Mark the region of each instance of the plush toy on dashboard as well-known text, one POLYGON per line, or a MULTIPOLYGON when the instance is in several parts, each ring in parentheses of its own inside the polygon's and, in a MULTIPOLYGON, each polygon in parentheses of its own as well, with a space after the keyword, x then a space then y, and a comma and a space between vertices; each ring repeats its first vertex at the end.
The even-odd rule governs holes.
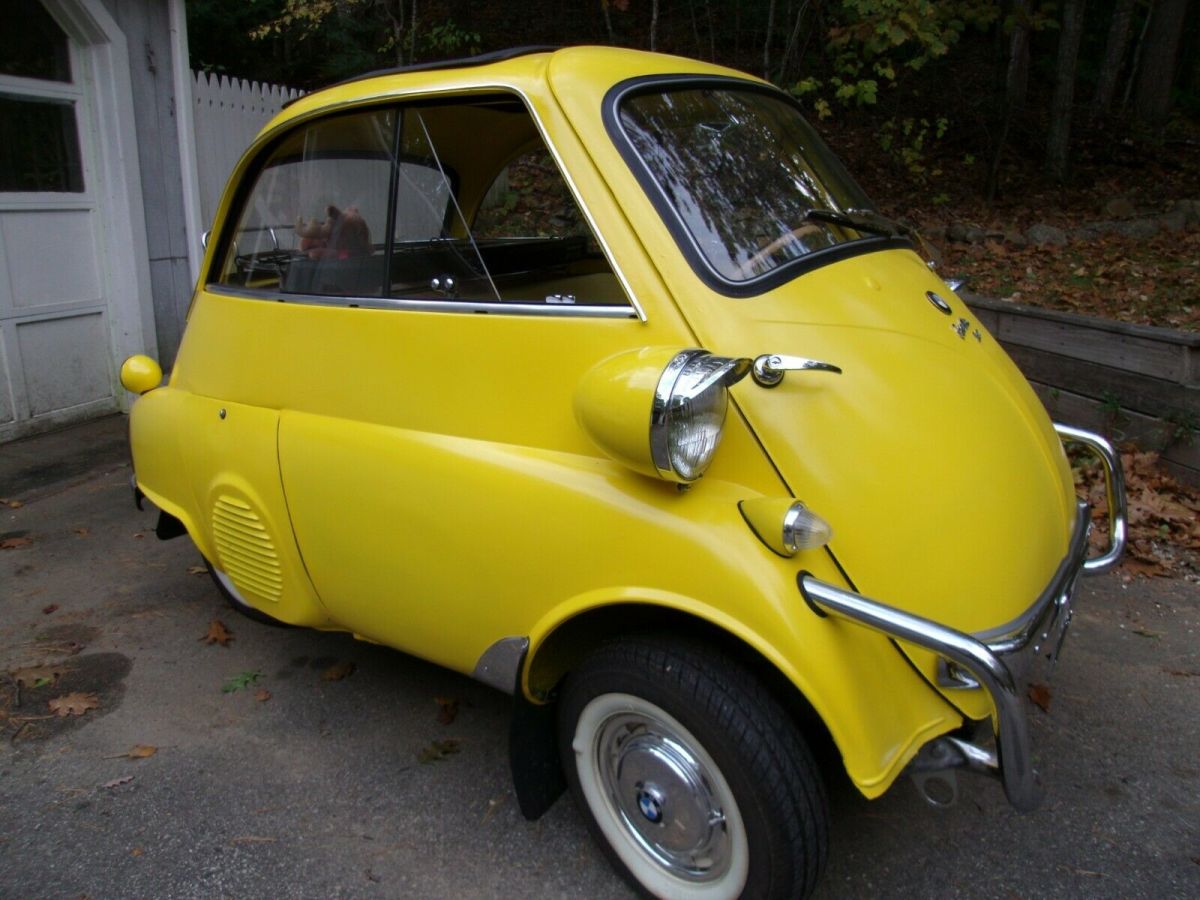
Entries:
POLYGON ((295 224, 295 230, 300 239, 300 250, 311 259, 345 259, 369 254, 371 250, 369 227, 357 208, 352 206, 342 210, 330 204, 327 208, 327 218, 321 223, 315 217, 306 221, 300 217, 295 224))

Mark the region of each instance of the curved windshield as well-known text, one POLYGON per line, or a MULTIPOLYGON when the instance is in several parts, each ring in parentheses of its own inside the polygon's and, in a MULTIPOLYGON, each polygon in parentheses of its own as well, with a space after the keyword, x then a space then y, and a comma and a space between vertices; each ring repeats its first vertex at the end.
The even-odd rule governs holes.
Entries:
POLYGON ((757 280, 798 259, 846 243, 880 236, 899 237, 900 229, 871 211, 871 202, 790 101, 765 91, 725 85, 631 92, 620 100, 617 112, 621 130, 677 222, 670 224, 691 257, 697 255, 723 282, 737 284, 757 280))

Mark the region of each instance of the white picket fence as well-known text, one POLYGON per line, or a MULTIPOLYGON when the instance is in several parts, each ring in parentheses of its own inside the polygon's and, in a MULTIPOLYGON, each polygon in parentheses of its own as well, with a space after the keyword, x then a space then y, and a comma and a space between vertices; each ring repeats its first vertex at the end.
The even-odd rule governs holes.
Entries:
POLYGON ((214 75, 195 71, 193 77, 194 130, 201 213, 205 230, 210 229, 227 180, 233 168, 260 129, 289 101, 304 93, 293 88, 214 75))

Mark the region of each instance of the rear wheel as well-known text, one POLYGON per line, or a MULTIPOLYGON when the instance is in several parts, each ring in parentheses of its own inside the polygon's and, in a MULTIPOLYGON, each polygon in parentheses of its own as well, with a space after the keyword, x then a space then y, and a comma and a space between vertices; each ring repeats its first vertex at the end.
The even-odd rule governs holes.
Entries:
POLYGON ((570 786, 592 833, 617 868, 647 895, 679 898, 804 897, 814 889, 827 856, 829 824, 825 793, 811 753, 788 716, 760 683, 734 660, 703 644, 646 636, 603 645, 565 680, 560 706, 560 750, 570 786))
POLYGON ((205 564, 214 583, 229 606, 244 616, 259 623, 280 627, 292 627, 287 623, 283 622, 243 602, 224 582, 210 561, 205 558, 205 564))

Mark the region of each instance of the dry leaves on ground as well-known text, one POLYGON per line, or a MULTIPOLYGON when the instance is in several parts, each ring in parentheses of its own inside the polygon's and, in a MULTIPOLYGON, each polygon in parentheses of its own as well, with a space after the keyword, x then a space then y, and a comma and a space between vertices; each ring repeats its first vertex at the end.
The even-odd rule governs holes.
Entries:
POLYGON ((213 619, 210 623, 208 630, 199 640, 209 644, 219 644, 227 647, 234 636, 233 632, 228 629, 219 619, 213 619))
POLYGON ((439 707, 438 720, 440 724, 447 725, 452 724, 456 718, 459 706, 459 699, 439 696, 434 698, 439 707))
POLYGON ((131 750, 125 753, 105 757, 105 759, 127 758, 128 759, 143 759, 151 757, 157 753, 158 747, 151 745, 135 745, 131 750))
MULTIPOLYGON (((1122 569, 1127 575, 1166 576, 1200 568, 1200 491, 1169 476, 1160 466, 1157 452, 1124 452, 1122 456, 1128 506, 1128 546, 1122 569)), ((1105 548, 1108 540, 1107 501, 1102 468, 1087 456, 1076 460, 1077 491, 1092 504, 1094 527, 1091 540, 1094 547, 1105 548)))
POLYGON ((1048 713, 1052 696, 1049 688, 1045 684, 1035 683, 1030 685, 1028 692, 1028 698, 1044 712, 1048 713))
POLYGON ((270 691, 264 688, 265 689, 259 689, 255 694, 255 699, 259 702, 264 702, 268 701, 273 697, 270 691))
POLYGON ((0 504, 11 509, 17 509, 24 506, 24 502, 16 499, 8 499, 0 498, 0 504))
POLYGON ((28 689, 56 685, 62 676, 71 671, 70 667, 59 665, 46 665, 44 666, 27 667, 11 671, 10 675, 19 686, 28 689))
POLYGON ((350 676, 356 669, 356 663, 345 661, 347 662, 339 662, 325 669, 321 675, 322 680, 327 681, 340 681, 350 676))
POLYGON ((18 548, 30 545, 34 542, 29 538, 23 537, 11 537, 0 540, 0 549, 5 550, 18 548))
POLYGON ((432 742, 418 753, 418 761, 423 764, 442 761, 447 757, 459 752, 461 742, 457 739, 450 738, 448 739, 436 740, 432 742))
POLYGON ((48 707, 52 713, 60 717, 73 716, 81 716, 90 710, 100 708, 100 703, 96 694, 89 692, 73 692, 66 695, 48 700, 48 707))

